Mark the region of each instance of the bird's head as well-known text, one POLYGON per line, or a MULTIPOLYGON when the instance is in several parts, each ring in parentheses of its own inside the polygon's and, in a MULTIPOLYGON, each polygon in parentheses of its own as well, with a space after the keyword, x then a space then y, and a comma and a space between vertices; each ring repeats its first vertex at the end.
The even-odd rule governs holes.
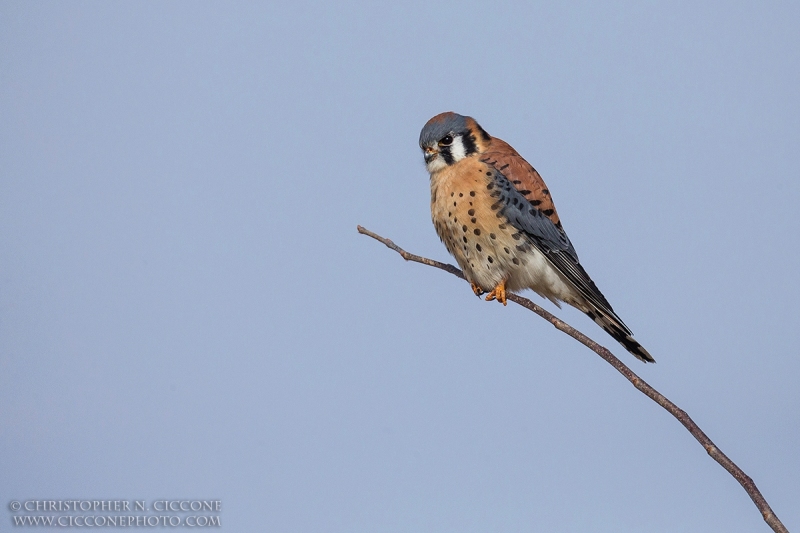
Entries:
POLYGON ((473 119, 451 112, 444 112, 430 119, 421 131, 419 143, 424 155, 427 170, 432 174, 469 156, 480 153, 485 149, 491 139, 487 132, 473 119))

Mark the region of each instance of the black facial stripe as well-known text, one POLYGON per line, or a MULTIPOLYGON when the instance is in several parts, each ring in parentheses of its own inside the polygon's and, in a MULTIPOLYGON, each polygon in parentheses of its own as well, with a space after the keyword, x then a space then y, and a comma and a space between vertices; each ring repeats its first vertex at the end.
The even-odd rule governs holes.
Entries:
POLYGON ((451 153, 451 149, 450 146, 445 146, 440 148, 440 154, 444 160, 447 165, 451 165, 455 162, 454 158, 451 153))
POLYGON ((488 142, 489 141, 491 137, 489 135, 481 126, 476 123, 476 125, 483 140, 488 142))
POLYGON ((476 152, 477 152, 477 147, 475 141, 476 140, 474 136, 471 132, 467 132, 462 135, 462 141, 465 151, 466 156, 468 156, 476 152))

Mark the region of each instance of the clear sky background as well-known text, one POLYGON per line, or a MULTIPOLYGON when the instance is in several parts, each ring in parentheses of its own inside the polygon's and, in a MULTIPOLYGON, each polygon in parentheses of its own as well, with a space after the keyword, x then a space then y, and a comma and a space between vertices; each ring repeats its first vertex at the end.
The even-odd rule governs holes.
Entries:
POLYGON ((478 301, 465 283, 442 272, 411 263, 355 231, 359 223, 416 253, 451 262, 430 221, 428 178, 417 143, 420 128, 433 115, 450 109, 476 118, 489 132, 508 141, 542 173, 584 266, 658 364, 639 363, 579 312, 567 308, 556 313, 604 344, 687 412, 754 480, 789 530, 800 530, 800 216, 800 5, 789 2, 448 3, 444 2, 217 3, 203 2, 1 2, 0 6, 0 530, 10 528, 10 500, 221 498, 226 531, 368 532, 748 532, 769 530, 744 491, 677 422, 592 353, 521 307, 478 301))

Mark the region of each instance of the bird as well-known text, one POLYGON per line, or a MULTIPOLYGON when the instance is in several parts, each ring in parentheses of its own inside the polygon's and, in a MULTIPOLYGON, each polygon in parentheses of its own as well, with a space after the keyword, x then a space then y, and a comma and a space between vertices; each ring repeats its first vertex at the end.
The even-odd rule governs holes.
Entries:
POLYGON ((431 186, 431 215, 435 230, 449 252, 456 260, 475 294, 507 305, 507 293, 530 289, 560 307, 560 302, 567 303, 584 313, 640 361, 655 363, 654 359, 645 348, 634 339, 631 331, 619 317, 580 263, 576 252, 562 225, 549 190, 538 172, 508 143, 487 133, 474 118, 451 112, 445 112, 432 117, 422 129, 419 140, 431 186))

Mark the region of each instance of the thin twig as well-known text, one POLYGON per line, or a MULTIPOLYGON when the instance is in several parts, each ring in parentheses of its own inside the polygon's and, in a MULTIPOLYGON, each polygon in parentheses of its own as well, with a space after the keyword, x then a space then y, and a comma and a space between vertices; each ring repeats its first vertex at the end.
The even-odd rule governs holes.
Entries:
MULTIPOLYGON (((612 366, 639 390, 675 417, 705 449, 708 454, 732 475, 742 486, 751 498, 768 525, 777 533, 789 533, 775 514, 751 478, 747 475, 729 458, 722 452, 685 412, 638 376, 606 348, 528 299, 512 293, 507 293, 507 299, 527 308, 549 322, 556 328, 588 347, 612 366)), ((358 225, 358 232, 377 240, 398 253, 406 260, 420 263, 444 270, 462 279, 466 279, 462 271, 452 265, 436 261, 407 252, 388 239, 382 237, 358 225)))

